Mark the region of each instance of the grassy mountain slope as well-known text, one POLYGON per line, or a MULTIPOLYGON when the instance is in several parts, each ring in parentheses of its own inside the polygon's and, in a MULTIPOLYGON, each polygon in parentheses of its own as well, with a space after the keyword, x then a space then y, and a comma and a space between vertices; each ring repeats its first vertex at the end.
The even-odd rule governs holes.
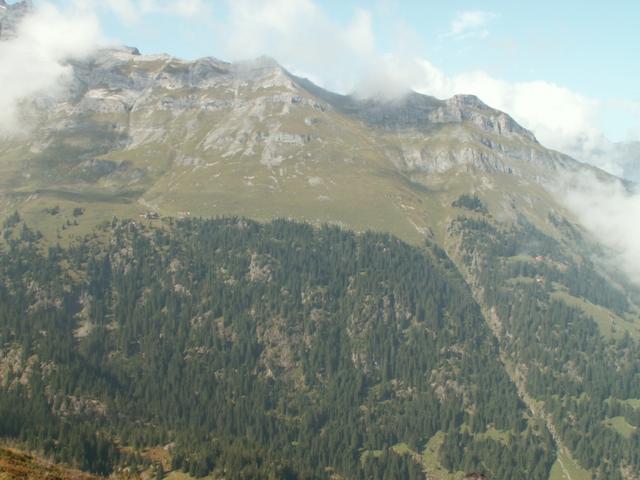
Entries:
POLYGON ((0 479, 6 480, 97 480, 99 477, 44 461, 35 456, 14 448, 4 447, 0 447, 0 479))

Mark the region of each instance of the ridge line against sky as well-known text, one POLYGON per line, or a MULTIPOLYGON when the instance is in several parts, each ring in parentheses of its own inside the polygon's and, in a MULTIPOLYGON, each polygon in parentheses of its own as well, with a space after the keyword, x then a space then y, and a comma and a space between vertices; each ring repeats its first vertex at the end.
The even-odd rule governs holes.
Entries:
POLYGON ((534 6, 502 1, 455 1, 446 3, 433 1, 243 0, 35 0, 36 6, 51 5, 64 12, 73 12, 99 22, 103 38, 140 48, 145 53, 167 53, 186 58, 213 56, 226 60, 241 60, 265 54, 273 57, 292 72, 307 77, 323 87, 343 93, 355 91, 362 95, 396 96, 410 88, 444 99, 458 93, 474 94, 493 107, 504 110, 536 134, 542 143, 622 176, 621 158, 613 142, 640 141, 640 64, 633 55, 640 43, 634 20, 640 18, 640 4, 628 0, 589 5, 574 0, 558 3, 543 0, 534 6))

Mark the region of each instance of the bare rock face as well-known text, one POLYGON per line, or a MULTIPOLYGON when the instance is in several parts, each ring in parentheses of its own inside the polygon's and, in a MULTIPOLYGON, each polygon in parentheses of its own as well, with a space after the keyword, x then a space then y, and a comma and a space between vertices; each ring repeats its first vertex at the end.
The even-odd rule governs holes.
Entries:
POLYGON ((445 101, 446 106, 441 110, 444 118, 452 119, 459 122, 468 121, 482 129, 499 135, 503 135, 507 137, 521 137, 533 142, 537 142, 533 133, 519 125, 510 116, 503 112, 490 108, 474 95, 457 95, 445 101))

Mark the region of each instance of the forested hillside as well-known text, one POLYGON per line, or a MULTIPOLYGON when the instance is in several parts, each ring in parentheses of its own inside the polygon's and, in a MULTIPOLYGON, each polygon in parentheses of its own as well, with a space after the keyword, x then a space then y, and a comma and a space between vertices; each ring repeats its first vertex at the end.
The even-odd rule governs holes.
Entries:
POLYGON ((450 226, 450 249, 459 260, 476 292, 476 297, 485 307, 487 320, 498 339, 503 358, 515 382, 519 384, 539 418, 545 418, 561 448, 567 448, 578 463, 600 479, 635 479, 640 469, 640 365, 637 318, 637 288, 618 277, 609 274, 579 253, 587 251, 582 235, 566 221, 550 214, 549 223, 572 239, 573 244, 566 244, 546 234, 521 217, 511 225, 498 223, 484 209, 468 208, 476 213, 458 217, 450 226))
POLYGON ((497 343, 465 283, 444 252, 436 247, 414 248, 386 234, 353 234, 335 227, 318 228, 282 220, 262 225, 240 218, 145 222, 113 221, 69 247, 48 246, 15 214, 4 224, 4 250, 0 257, 0 435, 17 439, 69 463, 103 475, 141 462, 140 452, 146 447, 164 446, 171 454, 172 467, 197 477, 210 474, 215 478, 423 478, 431 468, 452 472, 481 471, 493 479, 547 479, 556 454, 553 439, 543 423, 528 412, 499 359, 497 343))

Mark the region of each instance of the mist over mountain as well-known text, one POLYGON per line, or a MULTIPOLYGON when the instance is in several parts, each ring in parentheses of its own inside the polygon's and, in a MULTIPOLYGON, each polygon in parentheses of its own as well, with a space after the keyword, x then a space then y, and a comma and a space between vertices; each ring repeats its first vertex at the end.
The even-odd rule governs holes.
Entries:
MULTIPOLYGON (((547 147, 508 113, 491 107, 473 94, 442 98, 404 90, 393 95, 337 94, 291 72, 269 57, 231 62, 209 57, 188 61, 165 54, 143 54, 134 47, 104 46, 86 14, 73 17, 47 5, 33 13, 27 2, 0 2, 0 104, 3 120, 0 153, 0 437, 72 467, 117 478, 187 476, 195 478, 401 478, 580 479, 635 480, 640 469, 640 238, 630 221, 639 205, 633 184, 547 147), (72 27, 73 37, 59 34, 62 26, 72 27), (36 61, 23 53, 38 51, 36 61)), ((32 455, 0 450, 0 471, 31 460, 32 455)), ((632 181, 636 173, 630 162, 619 172, 632 181)), ((637 145, 616 146, 626 159, 637 145)))
POLYGON ((635 183, 640 183, 640 142, 625 142, 616 144, 611 155, 614 164, 619 166, 621 170, 619 175, 620 177, 635 183))

